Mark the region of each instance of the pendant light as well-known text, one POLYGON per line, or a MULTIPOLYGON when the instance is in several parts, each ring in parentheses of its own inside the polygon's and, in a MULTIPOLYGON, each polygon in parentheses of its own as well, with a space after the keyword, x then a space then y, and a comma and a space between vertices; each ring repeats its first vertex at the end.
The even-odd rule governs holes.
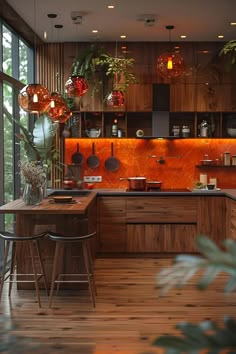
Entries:
MULTIPOLYGON (((64 98, 60 95, 59 90, 59 73, 57 73, 56 76, 56 91, 51 93, 51 97, 50 104, 47 109, 46 112, 49 117, 52 121, 60 123, 64 123, 71 117, 72 113, 68 107, 64 98)), ((58 32, 58 43, 59 41, 59 29, 63 28, 63 25, 58 24, 53 27, 57 28, 58 32)), ((50 17, 50 14, 47 16, 50 17)), ((55 16, 54 14, 53 19, 55 16)))
MULTIPOLYGON (((124 105, 124 93, 120 90, 118 88, 118 75, 116 72, 115 77, 115 84, 110 94, 108 94, 106 101, 107 105, 115 108, 118 107, 123 107, 124 105)), ((115 58, 117 58, 117 43, 116 41, 115 58)))
MULTIPOLYGON (((157 67, 158 71, 162 77, 167 78, 173 78, 178 76, 183 73, 184 69, 184 63, 183 58, 179 54, 175 52, 170 50, 170 51, 164 53, 159 56, 157 60, 157 67)), ((169 30, 169 43, 171 43, 171 30, 173 30, 175 26, 170 25, 165 27, 167 28, 165 29, 169 30)))
MULTIPOLYGON (((80 97, 86 94, 88 90, 88 83, 86 79, 82 76, 78 75, 71 75, 68 79, 65 84, 65 91, 67 95, 69 98, 73 98, 80 97)), ((76 53, 75 57, 77 57, 77 42, 76 45, 76 53)), ((76 27, 76 31, 77 29, 79 27, 76 27)), ((73 23, 77 24, 76 22, 73 23)))
MULTIPOLYGON (((48 107, 50 104, 50 94, 48 89, 40 84, 36 83, 32 84, 30 84, 25 86, 20 92, 18 96, 18 102, 21 108, 25 111, 29 113, 35 114, 35 113, 39 115, 45 112, 48 107)), ((35 0, 34 1, 34 52, 35 74, 36 72, 36 7, 35 0)))

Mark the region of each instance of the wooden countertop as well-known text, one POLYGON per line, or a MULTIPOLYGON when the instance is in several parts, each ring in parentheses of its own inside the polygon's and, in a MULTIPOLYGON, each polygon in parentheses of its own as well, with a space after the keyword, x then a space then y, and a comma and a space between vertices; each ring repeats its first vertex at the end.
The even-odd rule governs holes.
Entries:
POLYGON ((22 199, 18 199, 8 203, 0 207, 0 213, 6 213, 29 214, 46 214, 44 213, 53 214, 84 214, 90 205, 95 201, 96 197, 96 192, 91 191, 88 196, 73 196, 74 203, 51 203, 52 198, 46 198, 38 205, 25 205, 22 199))

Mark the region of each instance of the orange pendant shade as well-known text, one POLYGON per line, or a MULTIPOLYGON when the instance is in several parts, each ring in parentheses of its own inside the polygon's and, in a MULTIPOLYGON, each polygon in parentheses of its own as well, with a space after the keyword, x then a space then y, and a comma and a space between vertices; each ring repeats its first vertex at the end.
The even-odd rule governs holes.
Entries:
POLYGON ((63 123, 65 122, 71 117, 72 113, 67 106, 66 102, 62 96, 58 93, 57 92, 53 92, 52 94, 51 92, 51 103, 48 108, 46 112, 49 117, 54 121, 56 122, 63 123))
POLYGON ((21 108, 25 111, 29 113, 36 113, 41 114, 46 111, 48 107, 50 104, 51 99, 50 97, 50 93, 47 88, 39 84, 32 84, 25 86, 20 92, 18 98, 18 102, 21 108))
POLYGON ((167 52, 160 55, 157 60, 157 68, 159 73, 162 77, 169 78, 173 78, 178 76, 183 73, 184 69, 184 65, 183 58, 177 53, 171 53, 167 52))
POLYGON ((72 76, 66 81, 65 86, 66 92, 68 96, 69 97, 73 98, 74 97, 78 97, 82 96, 87 93, 88 89, 88 84, 85 78, 78 76, 72 76))
POLYGON ((114 107, 122 107, 124 104, 124 95, 122 91, 118 90, 114 90, 108 95, 107 100, 107 105, 114 107))

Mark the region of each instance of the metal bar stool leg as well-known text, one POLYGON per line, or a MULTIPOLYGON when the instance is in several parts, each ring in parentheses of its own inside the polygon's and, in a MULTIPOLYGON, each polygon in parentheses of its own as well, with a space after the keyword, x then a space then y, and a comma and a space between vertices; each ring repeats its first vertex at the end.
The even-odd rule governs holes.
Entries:
POLYGON ((35 240, 35 244, 37 252, 38 258, 39 258, 39 262, 42 274, 43 274, 43 279, 45 288, 48 296, 49 296, 49 291, 48 289, 46 276, 45 269, 43 264, 42 257, 40 249, 40 246, 37 240, 35 240))
POLYGON ((2 271, 1 279, 0 290, 0 298, 1 300, 2 293, 5 277, 6 268, 8 255, 9 251, 10 243, 9 241, 6 241, 6 245, 4 255, 4 257, 2 271))
POLYGON ((16 262, 16 246, 15 242, 13 242, 12 247, 11 264, 10 268, 9 283, 9 287, 8 296, 11 296, 12 286, 13 286, 14 270, 16 262))
POLYGON ((30 251, 32 262, 32 266, 34 277, 36 293, 38 301, 39 307, 41 307, 41 302, 40 298, 39 289, 38 276, 36 270, 35 260, 34 253, 34 248, 33 241, 30 241, 29 244, 30 251))
POLYGON ((54 259, 53 269, 52 276, 51 285, 49 301, 49 308, 51 308, 53 296, 55 281, 57 276, 58 264, 59 264, 60 246, 59 242, 56 242, 56 245, 54 259))
MULTIPOLYGON (((59 255, 62 260, 64 256, 64 252, 65 246, 63 244, 60 244, 60 253, 59 255)), ((63 279, 63 275, 60 275, 64 273, 62 270, 63 270, 63 265, 61 262, 60 267, 61 268, 59 273, 58 280, 60 280, 61 276, 63 279)), ((57 286, 56 292, 56 296, 57 296, 60 288, 60 283, 61 285, 60 281, 58 281, 57 286)))
POLYGON ((84 260, 86 270, 88 278, 88 283, 91 296, 93 304, 94 308, 95 306, 95 297, 93 287, 91 280, 90 271, 88 255, 87 249, 86 242, 83 242, 82 244, 84 260))
POLYGON ((91 251, 89 243, 89 241, 87 241, 86 244, 88 257, 89 261, 90 271, 91 276, 94 290, 95 294, 96 295, 97 295, 97 291, 95 278, 94 271, 94 267, 92 259, 91 251))

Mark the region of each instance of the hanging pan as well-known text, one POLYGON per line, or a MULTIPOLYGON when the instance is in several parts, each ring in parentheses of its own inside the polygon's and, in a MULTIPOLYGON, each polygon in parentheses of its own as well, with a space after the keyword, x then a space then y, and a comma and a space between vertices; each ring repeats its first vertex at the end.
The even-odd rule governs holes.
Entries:
POLYGON ((95 153, 95 144, 93 141, 92 146, 92 153, 87 159, 87 164, 89 168, 94 169, 98 167, 100 163, 100 161, 98 157, 95 153))
POLYGON ((106 169, 109 171, 113 172, 118 170, 120 166, 120 161, 115 157, 114 156, 114 150, 113 141, 111 144, 111 155, 110 157, 106 159, 104 164, 106 169))
POLYGON ((79 143, 77 143, 77 151, 74 153, 73 154, 71 158, 71 161, 73 164, 80 165, 83 163, 84 157, 79 151, 79 143))

